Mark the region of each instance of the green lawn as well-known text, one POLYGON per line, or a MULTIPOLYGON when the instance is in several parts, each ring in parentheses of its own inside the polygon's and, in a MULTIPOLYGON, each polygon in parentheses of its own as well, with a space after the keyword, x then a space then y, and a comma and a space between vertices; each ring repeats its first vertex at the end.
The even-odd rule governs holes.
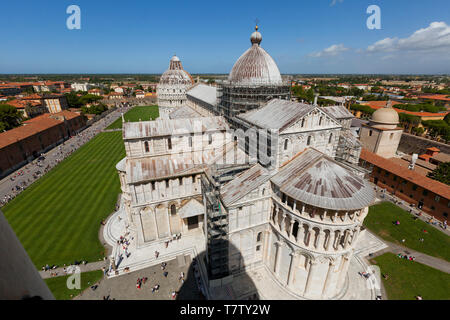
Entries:
MULTIPOLYGON (((150 106, 137 106, 133 108, 124 114, 125 121, 136 122, 140 119, 143 121, 153 120, 159 116, 159 110, 157 105, 150 106)), ((105 129, 115 129, 122 128, 122 119, 121 117, 115 121, 105 129)))
POLYGON ((382 274, 387 274, 389 279, 385 280, 382 276, 382 280, 388 296, 389 300, 414 300, 416 295, 420 295, 425 300, 450 300, 450 275, 422 264, 397 257, 394 253, 386 253, 378 257, 372 259, 371 262, 379 266, 382 274))
POLYGON ((374 205, 369 208, 369 212, 363 224, 369 229, 385 240, 401 245, 426 254, 450 261, 450 237, 419 219, 414 220, 412 215, 399 207, 389 202, 384 202, 374 205), (393 224, 397 219, 401 224, 397 226, 393 224), (420 237, 424 239, 424 242, 419 241, 420 237), (406 239, 403 244, 401 239, 406 239), (425 229, 427 233, 422 232, 425 229))
POLYGON ((124 146, 121 136, 121 132, 109 132, 100 134, 80 148, 69 157, 13 200, 2 209, 10 224, 36 266, 39 270, 45 264, 69 264, 76 260, 97 261, 103 257, 104 249, 98 238, 98 234, 101 220, 106 218, 114 210, 120 188, 119 180, 115 166, 125 155, 124 146))
POLYGON ((101 270, 86 272, 80 274, 81 278, 80 289, 67 289, 67 279, 70 275, 63 276, 45 279, 47 285, 57 300, 68 300, 74 298, 86 289, 93 285, 103 277, 103 273, 101 270))

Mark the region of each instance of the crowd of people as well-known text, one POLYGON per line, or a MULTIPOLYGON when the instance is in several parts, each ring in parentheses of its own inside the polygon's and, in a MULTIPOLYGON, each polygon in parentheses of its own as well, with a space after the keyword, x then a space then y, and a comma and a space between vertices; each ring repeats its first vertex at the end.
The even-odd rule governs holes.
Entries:
POLYGON ((59 146, 52 149, 44 155, 40 156, 12 174, 1 182, 0 187, 0 206, 4 205, 13 199, 24 190, 62 161, 68 157, 80 147, 89 141, 119 117, 121 112, 125 112, 130 109, 130 105, 124 103, 116 112, 112 112, 96 122, 92 125, 84 130, 72 136, 67 140, 62 142, 59 146))

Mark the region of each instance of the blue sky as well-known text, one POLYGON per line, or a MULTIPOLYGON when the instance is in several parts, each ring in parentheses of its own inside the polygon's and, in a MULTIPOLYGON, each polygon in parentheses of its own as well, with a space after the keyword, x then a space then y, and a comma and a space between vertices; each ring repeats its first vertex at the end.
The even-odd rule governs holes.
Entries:
POLYGON ((166 1, 40 0, 23 1, 3 1, 0 13, 0 27, 3 31, 0 43, 0 73, 160 73, 167 69, 170 57, 175 53, 180 57, 185 68, 192 73, 228 73, 237 59, 250 45, 249 39, 257 17, 263 38, 261 45, 274 58, 282 73, 450 73, 450 0, 392 0, 388 1, 344 0, 224 1, 202 0, 166 1), (71 3, 81 7, 81 30, 69 30, 66 26, 66 9, 71 3), (368 5, 377 4, 381 10, 381 30, 369 30, 366 25, 368 5))

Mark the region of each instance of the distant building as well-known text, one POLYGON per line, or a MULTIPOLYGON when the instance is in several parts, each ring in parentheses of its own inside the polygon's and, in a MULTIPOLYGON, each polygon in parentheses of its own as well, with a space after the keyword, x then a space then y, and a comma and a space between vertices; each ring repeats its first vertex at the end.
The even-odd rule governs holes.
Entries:
POLYGON ((438 219, 442 221, 447 220, 450 212, 450 186, 440 182, 424 176, 420 171, 402 166, 391 159, 384 158, 365 149, 362 149, 360 157, 360 165, 365 168, 371 170, 370 180, 379 187, 384 188, 390 193, 426 212, 438 219))
POLYGON ((164 72, 161 77, 157 89, 157 103, 160 108, 173 108, 183 106, 186 104, 186 91, 195 83, 189 73, 183 69, 180 59, 175 55, 170 59, 169 69, 164 72))
POLYGON ((360 140, 362 147, 374 153, 383 157, 388 158, 395 156, 402 135, 403 129, 398 127, 399 121, 399 117, 396 111, 388 104, 385 108, 381 108, 374 112, 370 120, 369 124, 362 124, 360 131, 360 140))
POLYGON ((92 89, 88 90, 88 94, 97 95, 95 96, 100 96, 102 95, 102 91, 100 89, 94 88, 96 89, 92 89))
POLYGON ((46 113, 26 121, 19 127, 0 133, 0 177, 3 177, 37 157, 42 153, 54 147, 82 129, 86 123, 84 117, 79 114, 65 110, 54 114, 46 113))

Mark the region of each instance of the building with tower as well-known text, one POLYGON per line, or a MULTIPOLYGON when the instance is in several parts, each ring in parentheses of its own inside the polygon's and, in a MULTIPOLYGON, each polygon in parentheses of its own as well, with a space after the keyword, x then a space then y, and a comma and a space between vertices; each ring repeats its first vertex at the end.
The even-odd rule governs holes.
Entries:
POLYGON ((157 103, 160 108, 174 108, 184 106, 186 102, 186 91, 192 86, 194 82, 190 74, 183 69, 180 59, 175 55, 170 59, 169 69, 163 73, 157 86, 157 103))
POLYGON ((361 128, 360 135, 360 141, 363 147, 369 151, 385 158, 390 158, 395 156, 402 135, 403 129, 398 127, 399 121, 398 113, 393 108, 389 102, 384 108, 380 108, 374 112, 368 124, 364 124, 361 128))

